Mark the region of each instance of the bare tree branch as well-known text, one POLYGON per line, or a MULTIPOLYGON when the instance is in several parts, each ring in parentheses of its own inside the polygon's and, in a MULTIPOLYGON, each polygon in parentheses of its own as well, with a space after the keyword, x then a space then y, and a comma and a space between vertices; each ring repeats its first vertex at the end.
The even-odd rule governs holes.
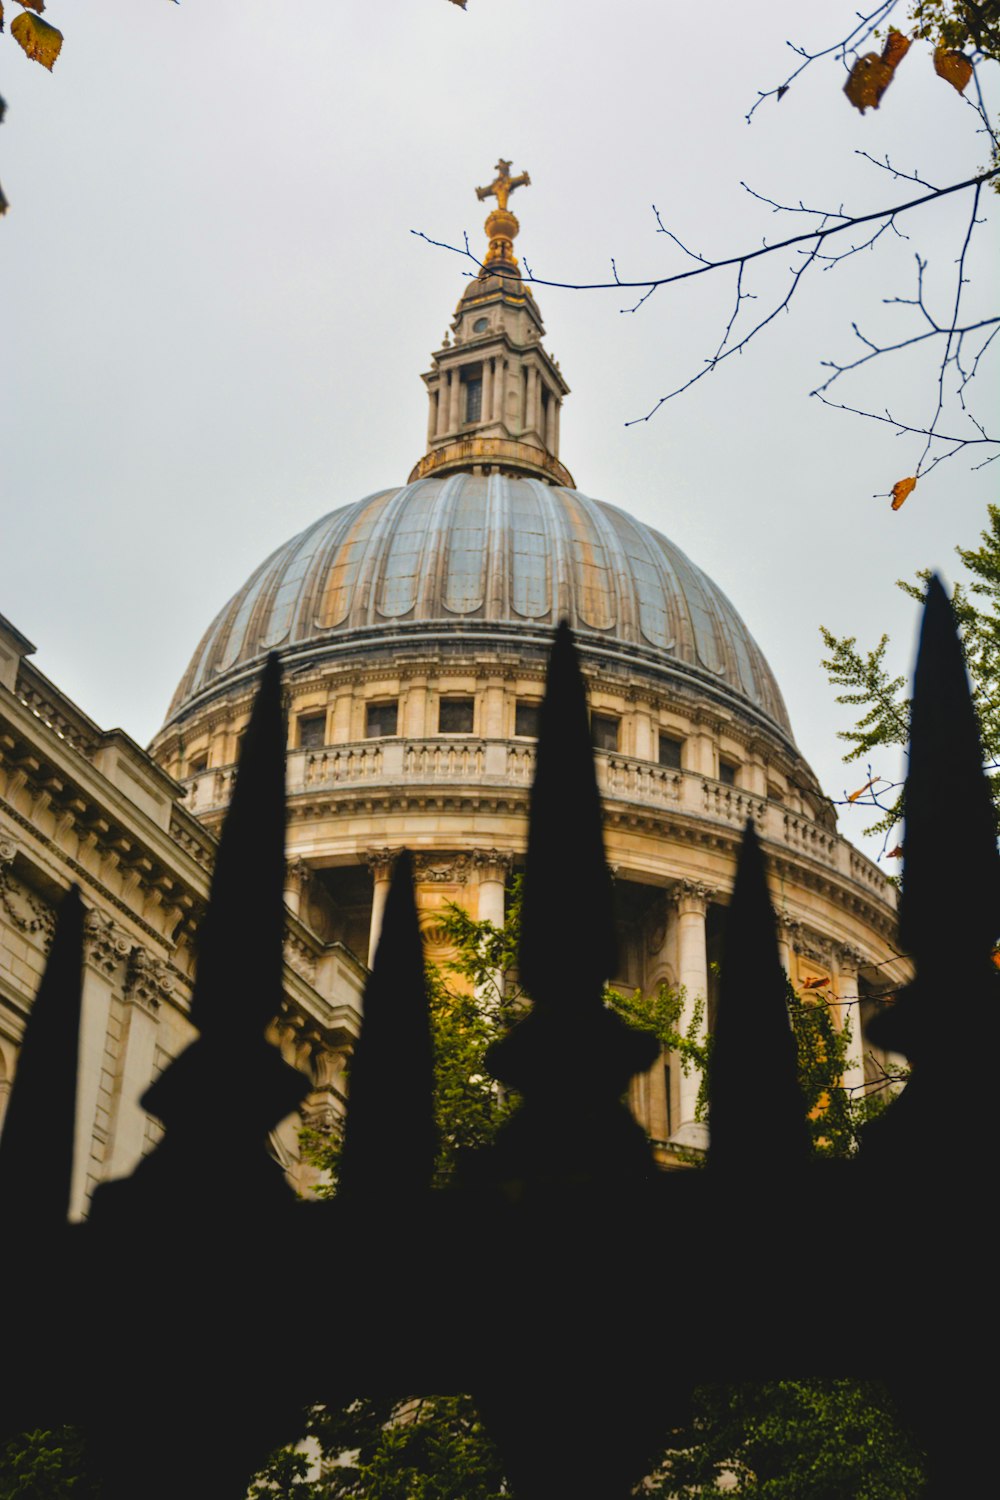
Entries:
POLYGON ((773 98, 779 103, 796 79, 814 62, 825 57, 834 56, 847 67, 848 52, 856 53, 886 20, 898 4, 898 0, 884 0, 871 13, 863 15, 858 13, 857 23, 845 37, 828 47, 812 54, 799 45, 786 40, 786 45, 803 60, 785 79, 782 83, 766 91, 758 91, 757 99, 745 117, 749 125, 755 112, 766 99, 773 98))

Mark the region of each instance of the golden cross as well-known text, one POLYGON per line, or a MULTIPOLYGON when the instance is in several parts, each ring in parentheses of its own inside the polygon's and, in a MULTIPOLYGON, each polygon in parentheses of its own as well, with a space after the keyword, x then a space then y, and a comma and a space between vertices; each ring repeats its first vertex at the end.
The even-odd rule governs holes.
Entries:
POLYGON ((475 191, 478 199, 482 201, 495 195, 499 209, 506 210, 509 196, 517 187, 530 185, 530 177, 526 171, 512 178, 510 174, 511 161, 500 159, 496 165, 497 176, 491 184, 485 187, 477 187, 475 191))

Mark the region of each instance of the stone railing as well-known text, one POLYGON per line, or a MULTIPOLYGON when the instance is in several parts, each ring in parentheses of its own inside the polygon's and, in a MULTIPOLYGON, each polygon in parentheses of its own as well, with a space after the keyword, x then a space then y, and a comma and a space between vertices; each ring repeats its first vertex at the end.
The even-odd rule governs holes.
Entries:
MULTIPOLYGON (((610 803, 634 804, 638 808, 667 810, 738 831, 751 819, 763 838, 794 856, 809 858, 866 887, 872 895, 892 904, 894 897, 891 883, 874 864, 840 837, 786 806, 696 772, 679 770, 616 753, 596 752, 598 788, 610 803)), ((534 774, 535 752, 533 743, 464 736, 418 739, 397 738, 362 741, 311 750, 293 750, 287 757, 287 781, 289 796, 362 788, 438 785, 529 788, 534 774)), ((199 816, 223 809, 230 797, 236 768, 212 768, 187 781, 187 810, 199 816)))

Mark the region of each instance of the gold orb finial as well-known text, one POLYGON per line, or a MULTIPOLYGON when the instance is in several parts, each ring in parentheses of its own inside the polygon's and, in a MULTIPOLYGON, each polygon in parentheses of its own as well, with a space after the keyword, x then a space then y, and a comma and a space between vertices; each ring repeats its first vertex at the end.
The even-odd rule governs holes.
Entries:
POLYGON ((480 202, 495 196, 498 206, 488 215, 484 226, 489 237, 489 245, 486 253, 484 265, 500 261, 512 266, 517 266, 517 259, 513 252, 512 242, 519 230, 519 222, 507 206, 510 194, 519 187, 530 185, 530 177, 526 171, 513 178, 510 173, 511 161, 500 158, 495 167, 497 175, 490 185, 474 189, 480 202))

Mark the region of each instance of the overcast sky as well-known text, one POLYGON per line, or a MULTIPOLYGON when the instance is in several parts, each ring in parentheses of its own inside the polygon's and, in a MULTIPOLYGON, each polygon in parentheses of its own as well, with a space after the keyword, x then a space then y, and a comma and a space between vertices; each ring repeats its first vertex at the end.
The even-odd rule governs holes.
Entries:
MULTIPOLYGON (((699 7, 667 0, 469 0, 466 13, 446 0, 300 0, 294 7, 251 0, 108 0, 87 7, 51 0, 45 16, 67 36, 52 76, 0 38, 6 112, 0 180, 12 207, 1 225, 3 554, 0 610, 38 645, 37 664, 98 721, 148 741, 206 624, 267 553, 323 513, 404 479, 424 448, 427 400, 419 376, 447 326, 469 265, 411 235, 485 245, 475 185, 489 182, 500 154, 533 179, 511 202, 523 225, 517 248, 538 278, 584 282, 649 277, 683 267, 651 212, 697 252, 716 259, 806 227, 750 199, 740 182, 777 201, 867 211, 920 194, 857 156, 862 149, 942 186, 982 170, 988 155, 970 106, 933 73, 928 50, 914 46, 879 111, 860 116, 842 96, 843 69, 827 59, 744 123, 757 91, 778 85, 794 62, 786 38, 820 49, 849 29, 854 7, 825 1, 699 7)), ((871 643, 887 628, 908 669, 915 613, 892 581, 930 563, 955 578, 954 544, 974 544, 996 492, 1000 464, 975 473, 967 456, 940 466, 895 515, 875 494, 913 471, 921 442, 810 401, 823 359, 857 357, 851 323, 887 339, 913 327, 910 311, 882 300, 913 295, 915 252, 926 258, 929 303, 945 317, 971 201, 967 194, 899 221, 906 234, 803 280, 791 306, 753 346, 640 426, 625 426, 699 369, 718 343, 735 293, 731 272, 660 290, 632 315, 626 293, 536 289, 551 349, 572 388, 562 423, 562 456, 583 491, 627 509, 678 543, 730 596, 777 672, 800 746, 834 796, 864 777, 840 764, 835 731, 847 724, 820 669, 819 623, 871 643)), ((925 346, 885 361, 841 398, 926 423, 936 402, 935 349, 925 346)), ((995 311, 996 196, 968 260, 970 314, 995 311)), ((745 283, 767 311, 794 258, 787 251, 745 283)), ((991 421, 997 406, 996 360, 979 374, 978 413, 991 421)))

